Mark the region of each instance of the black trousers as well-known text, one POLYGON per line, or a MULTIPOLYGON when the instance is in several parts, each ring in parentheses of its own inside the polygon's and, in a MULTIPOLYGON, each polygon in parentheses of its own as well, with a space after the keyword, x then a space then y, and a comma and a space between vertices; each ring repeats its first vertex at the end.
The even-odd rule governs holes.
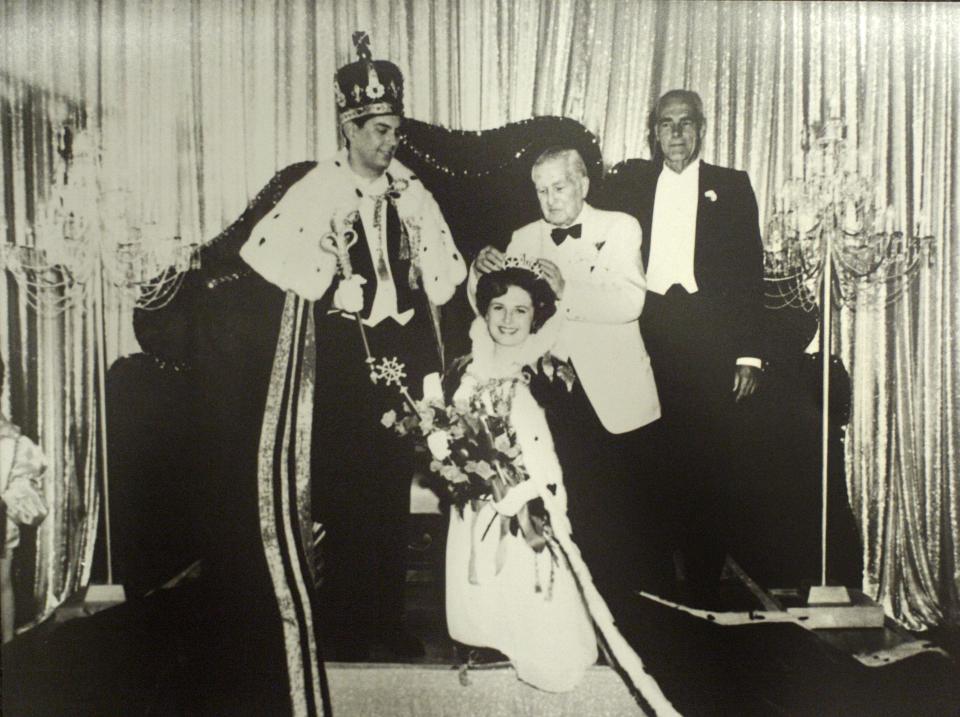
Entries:
POLYGON ((737 357, 730 345, 728 323, 720 307, 708 297, 688 293, 676 284, 665 296, 648 292, 641 320, 641 331, 651 359, 662 409, 662 449, 659 453, 659 491, 672 518, 669 524, 672 540, 683 556, 686 576, 692 586, 706 588, 716 583, 721 573, 735 514, 735 506, 730 505, 728 488, 738 457, 738 426, 741 407, 734 404, 732 391, 737 357))
POLYGON ((563 472, 573 536, 601 593, 608 598, 638 589, 658 591, 670 574, 670 552, 663 540, 664 530, 661 523, 663 501, 658 496, 659 484, 654 480, 657 470, 655 463, 661 443, 659 421, 623 434, 611 434, 603 427, 578 378, 570 391, 556 380, 544 391, 542 374, 531 381, 531 390, 544 407, 563 472))
MULTIPOLYGON (((375 385, 370 381, 357 322, 333 315, 318 320, 317 350, 318 364, 312 454, 313 514, 324 525, 325 536, 321 542, 322 578, 319 595, 327 643, 334 655, 343 644, 355 647, 368 644, 378 636, 400 628, 402 622, 410 483, 414 467, 414 446, 380 424, 383 414, 392 408, 400 412, 402 400, 396 386, 375 385)), ((405 365, 405 382, 415 396, 419 394, 423 375, 441 368, 429 312, 421 308, 405 327, 389 319, 365 330, 374 358, 396 358, 405 365)))

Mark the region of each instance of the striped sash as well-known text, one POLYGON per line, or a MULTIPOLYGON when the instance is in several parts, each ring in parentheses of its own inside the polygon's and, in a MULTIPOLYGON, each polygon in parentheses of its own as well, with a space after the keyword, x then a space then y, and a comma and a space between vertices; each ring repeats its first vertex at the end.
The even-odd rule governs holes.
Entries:
POLYGON ((285 300, 260 437, 257 474, 261 538, 282 624, 292 714, 298 716, 329 715, 329 699, 316 637, 312 597, 314 581, 312 553, 313 543, 310 501, 310 462, 316 353, 314 324, 311 304, 288 292, 285 300))

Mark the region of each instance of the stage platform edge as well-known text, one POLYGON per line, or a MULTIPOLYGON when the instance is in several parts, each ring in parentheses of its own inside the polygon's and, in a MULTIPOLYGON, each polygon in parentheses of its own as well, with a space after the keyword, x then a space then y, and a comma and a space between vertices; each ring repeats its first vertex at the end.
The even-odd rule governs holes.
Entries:
POLYGON ((544 692, 521 682, 510 665, 480 666, 465 669, 457 665, 345 663, 329 662, 325 666, 334 714, 343 716, 356 715, 406 715, 420 717, 454 717, 478 715, 577 717, 625 717, 644 714, 619 675, 607 666, 591 667, 574 691, 563 693, 544 692))

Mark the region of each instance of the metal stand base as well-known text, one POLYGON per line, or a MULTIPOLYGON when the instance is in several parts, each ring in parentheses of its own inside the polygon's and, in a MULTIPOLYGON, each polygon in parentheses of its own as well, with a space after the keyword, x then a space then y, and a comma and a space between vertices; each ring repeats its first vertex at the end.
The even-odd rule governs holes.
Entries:
POLYGON ((805 628, 815 629, 883 628, 884 624, 884 612, 881 606, 859 591, 837 586, 817 586, 810 589, 806 605, 788 608, 787 612, 800 620, 805 628))
POLYGON ((847 605, 852 604, 852 600, 849 592, 845 586, 833 586, 821 585, 819 586, 812 586, 809 591, 807 602, 808 606, 847 605))
POLYGON ((125 592, 123 586, 118 584, 92 584, 87 587, 84 599, 84 606, 98 609, 103 609, 112 605, 119 604, 125 602, 125 592))

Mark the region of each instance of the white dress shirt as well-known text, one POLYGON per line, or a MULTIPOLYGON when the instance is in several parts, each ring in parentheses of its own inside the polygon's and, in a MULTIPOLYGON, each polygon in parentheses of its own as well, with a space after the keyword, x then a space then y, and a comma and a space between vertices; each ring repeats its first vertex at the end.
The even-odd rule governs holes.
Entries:
MULTIPOLYGON (((655 196, 650 239, 650 251, 646 276, 648 290, 663 295, 674 284, 679 284, 689 293, 696 293, 699 288, 696 282, 694 270, 694 258, 696 238, 696 227, 699 199, 698 194, 700 161, 693 161, 678 174, 664 164, 658 179, 655 196)), ((736 364, 762 368, 762 360, 755 357, 739 357, 736 364)))
MULTIPOLYGON (((389 183, 385 173, 372 180, 367 180, 351 172, 358 190, 362 193, 359 204, 359 211, 375 276, 364 277, 368 282, 376 281, 376 289, 369 317, 363 320, 366 326, 375 326, 387 318, 392 318, 401 325, 406 325, 414 315, 414 308, 402 312, 398 312, 396 287, 387 252, 387 205, 389 200, 385 199, 379 204, 379 216, 375 216, 377 207, 376 198, 388 190, 389 183), (381 264, 381 257, 386 270, 384 276, 379 275, 378 268, 381 264)), ((343 314, 347 318, 353 320, 352 315, 343 314)))
POLYGON ((681 284, 689 294, 699 291, 694 274, 694 260, 700 163, 696 160, 678 174, 664 165, 657 183, 652 220, 651 235, 655 240, 651 244, 646 276, 648 290, 664 295, 673 284, 681 284))

